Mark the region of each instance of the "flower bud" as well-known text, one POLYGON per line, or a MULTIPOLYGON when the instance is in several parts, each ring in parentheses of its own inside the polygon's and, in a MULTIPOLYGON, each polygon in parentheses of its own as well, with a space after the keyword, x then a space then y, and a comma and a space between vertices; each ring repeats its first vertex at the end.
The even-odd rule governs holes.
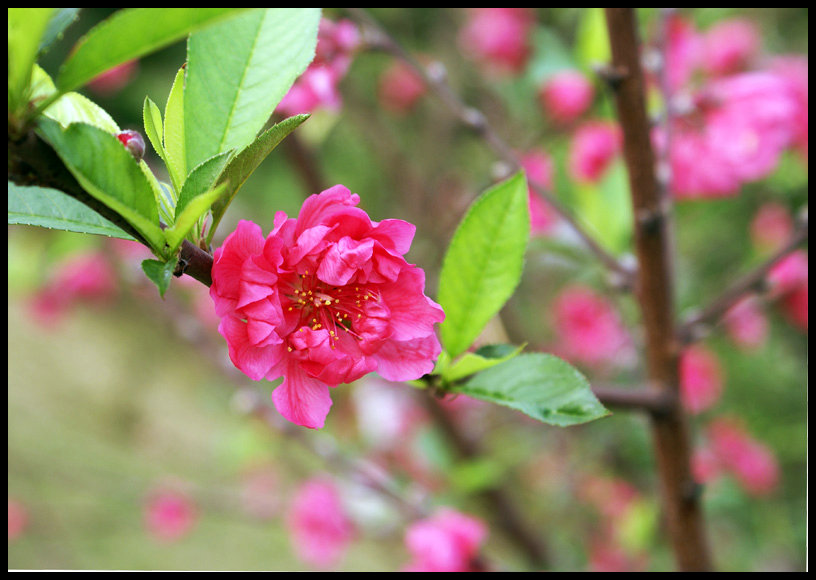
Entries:
POLYGON ((143 158, 145 151, 145 143, 143 138, 140 133, 134 130, 125 130, 116 135, 119 140, 138 162, 143 158))

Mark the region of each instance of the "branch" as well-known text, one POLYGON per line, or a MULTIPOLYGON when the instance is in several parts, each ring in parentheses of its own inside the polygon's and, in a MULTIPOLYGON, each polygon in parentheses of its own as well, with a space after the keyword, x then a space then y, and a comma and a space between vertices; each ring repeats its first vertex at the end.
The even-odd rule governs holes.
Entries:
MULTIPOLYGON (((417 62, 362 9, 348 8, 346 10, 363 26, 364 36, 369 47, 383 51, 403 61, 419 74, 431 91, 442 101, 458 120, 478 134, 501 160, 508 166, 511 173, 522 168, 519 157, 514 151, 495 131, 488 122, 484 114, 463 102, 452 90, 447 81, 444 67, 438 62, 426 67, 417 62)), ((635 274, 630 268, 604 249, 600 244, 576 219, 552 193, 537 185, 530 184, 533 190, 545 199, 568 225, 585 245, 607 269, 623 278, 621 287, 629 287, 628 283, 635 274)))
POLYGON ((808 238, 808 221, 806 212, 801 218, 789 240, 771 256, 753 270, 745 274, 733 283, 707 306, 701 310, 689 316, 677 331, 677 340, 682 344, 690 344, 706 334, 706 329, 716 324, 719 319, 732 307, 748 294, 762 289, 769 271, 779 262, 806 242, 808 238))
MULTIPOLYGON (((635 223, 635 242, 639 266, 636 292, 643 320, 646 339, 646 360, 649 380, 654 388, 674 396, 676 402, 679 389, 677 352, 674 334, 672 277, 670 269, 668 215, 666 205, 661 202, 661 190, 655 175, 655 160, 650 137, 650 124, 646 113, 644 79, 640 63, 640 47, 635 10, 630 8, 606 8, 606 16, 612 55, 612 69, 623 73, 619 83, 614 86, 617 112, 623 133, 624 158, 627 166, 635 223)), ((652 416, 653 434, 667 526, 679 569, 685 571, 711 569, 710 557, 704 531, 700 502, 690 470, 690 445, 686 418, 680 405, 675 404, 669 412, 652 416)))

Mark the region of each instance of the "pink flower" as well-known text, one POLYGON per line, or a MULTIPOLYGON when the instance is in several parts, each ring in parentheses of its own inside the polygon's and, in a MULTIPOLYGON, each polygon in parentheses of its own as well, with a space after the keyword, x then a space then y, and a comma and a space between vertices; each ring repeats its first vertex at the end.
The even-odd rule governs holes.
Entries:
POLYGON ((353 56, 360 44, 359 30, 351 21, 343 20, 337 22, 322 18, 319 27, 315 58, 305 71, 295 82, 276 108, 276 112, 285 116, 312 112, 318 109, 324 109, 335 112, 342 107, 342 99, 338 87, 339 83, 345 76, 351 64, 353 56))
POLYGON ((561 348, 568 359, 593 365, 609 362, 625 347, 628 341, 628 336, 618 315, 608 302, 589 288, 573 285, 562 290, 553 303, 554 326, 561 348))
POLYGON ((709 74, 718 76, 738 72, 747 68, 759 52, 760 42, 759 34, 754 23, 746 19, 736 18, 719 22, 706 32, 703 38, 703 49, 702 64, 709 74))
POLYGON ((273 230, 265 240, 259 226, 243 219, 215 253, 210 292, 232 362, 253 380, 285 378, 272 394, 275 407, 289 421, 312 428, 321 428, 331 405, 329 387, 352 382, 375 370, 388 381, 414 380, 431 371, 442 347, 434 333, 434 324, 445 319, 441 307, 424 295, 425 276, 423 270, 404 261, 416 228, 403 220, 372 221, 364 211, 356 207, 360 198, 340 184, 319 194, 312 195, 305 201, 297 218, 289 218, 281 211, 275 217, 273 230))
POLYGON ((710 408, 719 400, 723 389, 723 374, 718 360, 713 352, 700 345, 695 345, 685 349, 680 358, 679 374, 680 378, 681 400, 685 408, 692 413, 699 413, 710 408))
POLYGON ((726 314, 724 318, 725 329, 734 342, 744 348, 753 349, 762 346, 767 338, 768 324, 765 314, 756 298, 750 297, 742 300, 733 306, 726 314))
POLYGON ((719 459, 721 465, 734 476, 742 487, 749 493, 753 495, 764 495, 770 493, 777 486, 779 479, 779 469, 775 457, 768 447, 752 438, 747 432, 741 422, 735 419, 727 417, 718 419, 710 424, 707 433, 713 451, 719 459))
POLYGON ((700 62, 703 41, 691 22, 678 14, 674 14, 668 19, 667 44, 667 53, 666 63, 669 86, 672 93, 687 86, 700 62))
POLYGON ((474 561, 482 544, 488 535, 488 530, 484 523, 477 519, 448 508, 443 508, 430 517, 413 523, 406 532, 405 543, 413 559, 402 571, 451 572, 461 572, 474 571, 474 561))
POLYGON ((762 251, 768 252, 780 248, 790 237, 794 226, 793 219, 787 207, 777 202, 767 202, 761 206, 755 215, 750 226, 750 235, 755 246, 762 251))
POLYGON ((614 158, 620 151, 622 143, 622 137, 619 127, 612 122, 600 121, 592 121, 581 126, 574 135, 572 140, 569 157, 569 167, 571 176, 580 183, 594 183, 598 181, 609 166, 614 158))
POLYGON ((530 185, 528 193, 529 208, 531 220, 531 235, 543 235, 552 232, 559 221, 559 217, 549 204, 534 190, 533 185, 537 186, 545 190, 552 191, 554 179, 554 165, 551 157, 543 151, 535 150, 524 154, 521 158, 521 165, 525 172, 530 185))
POLYGON ((459 35, 459 44, 465 55, 484 66, 489 73, 499 75, 519 74, 526 65, 531 53, 529 36, 534 22, 534 13, 528 8, 470 8, 468 12, 468 17, 459 35))
POLYGON ((402 61, 394 61, 384 72, 379 80, 378 89, 380 102, 385 109, 398 114, 404 114, 412 110, 416 104, 426 93, 426 86, 424 80, 412 68, 402 61))
POLYGON ((806 287, 808 280, 808 253, 804 250, 796 250, 781 260, 772 267, 768 274, 768 279, 771 289, 771 296, 778 297, 793 291, 805 284, 806 287))
POLYGON ((306 482, 300 487, 292 501, 287 517, 287 525, 289 529, 292 544, 299 558, 310 565, 322 568, 331 568, 338 564, 356 533, 353 524, 346 514, 338 491, 331 482, 321 479, 314 479, 306 482))
POLYGON ((781 305, 783 313, 788 320, 803 331, 807 332, 808 328, 808 285, 806 281, 804 284, 799 286, 787 294, 782 298, 781 305))
POLYGON ((93 251, 72 256, 59 264, 50 280, 34 294, 30 303, 35 318, 45 325, 56 323, 72 306, 80 303, 93 304, 104 303, 113 297, 117 288, 116 275, 107 258, 101 252, 93 251))
POLYGON ((590 81, 581 72, 574 70, 566 70, 557 73, 545 81, 539 89, 538 96, 546 114, 556 123, 565 124, 572 122, 588 110, 594 97, 594 89, 590 81))
POLYGON ((28 524, 28 513, 23 504, 16 500, 9 498, 8 501, 8 541, 16 540, 24 531, 28 524))
POLYGON ((185 536, 193 527, 197 519, 195 506, 188 496, 180 491, 172 489, 157 489, 152 491, 145 505, 144 516, 145 525, 152 536, 161 541, 175 541, 185 536))
POLYGON ((793 142, 794 146, 807 161, 808 156, 808 88, 808 56, 790 55, 785 55, 772 60, 769 65, 769 69, 774 73, 784 78, 789 82, 795 101, 795 117, 793 142))
POLYGON ((116 94, 131 82, 138 72, 139 68, 139 64, 137 60, 132 60, 119 65, 102 73, 89 82, 87 86, 91 91, 101 96, 109 97, 116 94))

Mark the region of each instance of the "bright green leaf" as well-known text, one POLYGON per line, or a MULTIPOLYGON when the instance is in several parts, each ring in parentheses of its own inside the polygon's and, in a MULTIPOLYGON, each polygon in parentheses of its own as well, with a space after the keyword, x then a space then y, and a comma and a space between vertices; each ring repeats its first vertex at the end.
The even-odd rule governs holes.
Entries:
MULTIPOLYGON (((101 107, 83 95, 74 92, 70 92, 63 95, 47 109, 44 115, 55 120, 65 127, 73 123, 84 123, 92 125, 111 133, 119 133, 119 126, 111 116, 101 107)), ((56 90, 50 76, 36 64, 33 70, 31 85, 31 99, 51 97, 56 90)))
MULTIPOLYGON (((231 156, 231 152, 226 152, 215 156, 205 161, 192 170, 185 181, 179 196, 176 207, 175 214, 178 215, 184 210, 189 202, 195 198, 211 189, 221 175, 231 156)), ((224 186, 228 183, 224 181, 224 186)))
POLYGON ((280 100, 314 57, 320 13, 319 9, 293 8, 257 9, 191 35, 188 44, 188 56, 184 102, 187 167, 193 167, 216 154, 247 146, 264 126, 280 100))
POLYGON ((65 30, 78 19, 80 8, 58 8, 55 12, 50 20, 47 28, 42 38, 40 48, 41 52, 45 52, 55 42, 62 38, 65 30))
POLYGON ((235 13, 239 8, 138 8, 122 9, 95 27, 77 43, 58 73, 56 85, 62 93, 78 88, 107 70, 160 49, 184 38, 190 33, 235 13))
POLYGON ((8 105, 10 114, 16 115, 24 112, 24 108, 28 100, 28 92, 33 66, 40 48, 41 39, 44 37, 53 13, 54 8, 14 8, 8 7, 8 105))
POLYGON ((138 231, 157 253, 161 254, 164 250, 164 236, 160 227, 153 188, 140 166, 114 135, 91 125, 76 123, 62 129, 58 123, 50 119, 40 118, 38 132, 50 144, 85 191, 120 215, 138 231))
POLYGON ((167 152, 165 149, 162 136, 164 132, 161 113, 157 105, 148 97, 146 96, 143 107, 143 121, 146 135, 151 144, 156 152, 165 164, 171 179, 175 188, 180 188, 181 184, 177 182, 177 177, 172 171, 167 152))
POLYGON ((167 156, 165 161, 168 166, 168 171, 175 176, 173 180, 177 187, 181 187, 187 176, 186 147, 184 129, 184 87, 185 67, 181 67, 177 73, 170 91, 165 108, 164 120, 163 141, 167 156))
POLYGON ((524 348, 510 345, 489 345, 479 349, 475 352, 466 352, 456 361, 441 372, 444 381, 451 383, 467 377, 474 374, 501 363, 519 354, 524 348), (499 346, 508 347, 500 350, 499 346))
POLYGON ((133 237, 76 199, 58 190, 36 187, 23 187, 8 182, 8 223, 35 226, 87 234, 92 234, 131 240, 133 237))
POLYGON ((309 117, 308 115, 297 115, 286 119, 274 125, 236 155, 232 157, 220 177, 218 183, 228 182, 230 186, 223 198, 219 199, 213 206, 213 221, 208 241, 211 239, 227 208, 239 189, 261 163, 282 140, 309 117))
POLYGON ((149 259, 142 262, 142 268, 147 277, 158 287, 160 295, 163 297, 169 287, 177 264, 177 260, 173 259, 166 262, 149 259))
POLYGON ((576 213, 581 216, 581 220, 593 233, 603 246, 615 253, 621 253, 629 249, 632 229, 632 211, 625 167, 622 160, 617 160, 607 170, 597 183, 576 184, 572 191, 575 197, 576 213))
POLYGON ((229 184, 224 183, 219 185, 212 189, 201 194, 187 202, 181 212, 177 212, 175 222, 172 227, 165 230, 166 240, 171 252, 175 252, 198 220, 209 210, 213 203, 223 195, 229 184))
POLYGON ((530 225, 527 182, 523 172, 496 185, 485 192, 473 203, 456 230, 446 254, 440 275, 438 299, 447 316, 440 328, 442 343, 450 355, 454 358, 469 348, 491 318, 496 315, 513 293, 521 278, 530 225))
POLYGON ((558 357, 543 353, 529 353, 519 355, 475 375, 464 384, 451 388, 450 392, 463 394, 518 410, 539 421, 558 426, 567 426, 587 422, 610 414, 596 398, 585 378, 573 367, 558 357))
POLYGON ((590 70, 599 64, 609 62, 611 58, 610 46, 604 8, 586 8, 581 11, 581 17, 578 28, 575 46, 576 59, 583 68, 590 70))

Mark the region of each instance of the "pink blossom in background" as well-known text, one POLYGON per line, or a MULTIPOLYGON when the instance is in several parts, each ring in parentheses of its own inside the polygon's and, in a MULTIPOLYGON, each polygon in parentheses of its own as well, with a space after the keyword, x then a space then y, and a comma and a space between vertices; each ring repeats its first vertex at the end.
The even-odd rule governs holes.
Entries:
POLYGON ((488 529, 482 521, 449 508, 442 508, 433 515, 410 525, 406 532, 405 543, 412 559, 402 571, 419 572, 462 572, 475 571, 474 562, 488 534, 488 529))
POLYGON ((285 116, 312 112, 318 109, 324 109, 335 112, 342 107, 342 97, 337 86, 347 73, 360 42, 359 31, 354 23, 347 20, 333 21, 323 18, 320 23, 315 57, 306 70, 296 81, 277 106, 276 112, 285 116))
POLYGON ((531 54, 530 34, 535 22, 535 14, 530 8, 469 8, 467 12, 467 19, 459 33, 459 45, 465 56, 484 66, 488 73, 499 75, 511 75, 520 73, 525 67, 531 54))
POLYGON ((711 483, 717 478, 722 475, 722 467, 719 458, 714 450, 708 446, 702 446, 694 450, 691 459, 691 469, 693 478, 697 483, 704 484, 711 483))
POLYGON ((405 442, 415 427, 426 419, 425 411, 418 405, 411 392, 395 384, 371 375, 356 386, 352 394, 358 427, 365 440, 376 449, 381 449, 395 447, 405 442))
POLYGON ((107 97, 114 95, 120 91, 132 81, 138 73, 139 67, 138 61, 132 60, 119 65, 102 73, 86 84, 87 88, 98 95, 107 97))
POLYGON ((356 533, 353 523, 346 514, 339 492, 332 482, 322 479, 313 479, 305 482, 297 491, 291 502, 286 521, 289 531, 292 545, 300 559, 309 565, 321 568, 331 568, 339 564, 356 533))
POLYGON ((531 221, 531 235, 545 235, 552 232, 559 221, 559 217, 555 211, 532 186, 537 186, 547 191, 552 191, 554 180, 554 164, 552 159, 546 152, 539 150, 532 150, 522 155, 520 160, 529 184, 528 193, 529 208, 531 221))
POLYGON ((808 285, 806 281, 804 284, 799 286, 784 296, 781 301, 781 305, 783 313, 790 322, 805 332, 808 330, 808 285))
POLYGON ((590 547, 588 569, 592 572, 637 572, 644 571, 646 564, 646 558, 640 554, 638 557, 633 557, 624 547, 610 543, 607 538, 600 538, 591 542, 590 547))
POLYGON ((807 162, 808 155, 808 56, 792 55, 785 55, 771 59, 767 69, 784 78, 789 82, 795 101, 795 115, 796 119, 793 139, 795 147, 807 162))
POLYGON ((10 498, 8 500, 8 541, 10 542, 20 537, 25 530, 28 524, 28 512, 21 502, 10 498))
POLYGON ((767 446, 753 438, 746 430, 741 421, 730 417, 723 417, 715 420, 708 426, 707 435, 711 448, 726 471, 733 475, 739 484, 751 495, 765 495, 772 492, 779 483, 779 469, 775 456, 767 446))
POLYGON ((667 20, 667 73, 670 90, 674 94, 681 89, 687 88, 696 69, 699 65, 703 46, 703 41, 700 35, 691 22, 679 14, 673 14, 667 20))
POLYGON ((761 43, 759 32, 755 24, 747 19, 739 18, 732 18, 717 23, 703 35, 702 64, 708 73, 717 76, 724 75, 746 70, 758 55, 761 43))
POLYGON ((604 121, 592 121, 584 124, 578 128, 572 138, 569 155, 569 170, 571 177, 580 183, 595 183, 600 179, 613 160, 620 152, 622 144, 622 136, 619 128, 615 123, 604 121))
POLYGON ((585 113, 591 105, 594 97, 594 87, 587 77, 577 70, 566 70, 557 73, 545 81, 539 89, 538 96, 546 115, 555 122, 559 124, 568 124, 575 120, 585 113))
POLYGON ((735 304, 726 314, 723 322, 728 335, 739 347, 750 349, 758 348, 765 343, 768 333, 768 320, 758 300, 754 297, 748 297, 735 304))
POLYGON ((167 542, 179 540, 189 533, 197 521, 197 511, 191 499, 184 493, 178 490, 166 488, 153 490, 149 495, 144 507, 144 523, 149 533, 157 540, 167 542))
POLYGON ((589 288, 573 284, 562 290, 552 304, 553 322, 558 342, 559 349, 565 357, 573 361, 594 365, 611 362, 629 342, 629 337, 617 313, 607 300, 589 288))
POLYGON ((57 323, 68 310, 78 304, 103 304, 113 299, 118 287, 115 271, 105 255, 97 250, 71 256, 57 265, 51 279, 32 296, 29 305, 36 320, 46 326, 57 323))
POLYGON ((679 371, 681 395, 681 400, 684 406, 689 412, 697 414, 707 410, 719 401, 723 390, 723 373, 719 360, 714 353, 705 347, 698 344, 685 349, 681 355, 679 363, 679 371))
POLYGON ((769 252, 776 250, 789 240, 794 228, 794 221, 788 208, 779 202, 765 202, 758 210, 750 224, 750 233, 752 242, 760 251, 769 252))
POLYGON ((411 111, 419 100, 426 94, 427 90, 424 79, 411 67, 402 61, 394 60, 383 73, 378 82, 378 91, 379 101, 386 110, 399 114, 405 114, 411 111))
POLYGON ((386 380, 399 381, 414 380, 431 371, 441 350, 433 325, 444 320, 443 309, 424 294, 425 276, 423 270, 405 261, 416 227, 396 218, 375 223, 358 207, 359 197, 340 184, 319 194, 311 195, 304 203, 297 218, 288 218, 282 211, 276 214, 273 231, 264 239, 260 226, 243 219, 215 253, 210 292, 232 362, 253 380, 285 378, 273 392, 273 402, 280 413, 291 422, 311 428, 321 428, 332 404, 328 387, 352 382, 375 370, 386 380))
POLYGON ((782 259, 772 267, 768 274, 768 279, 771 289, 771 295, 777 297, 793 291, 803 285, 807 285, 808 279, 808 253, 804 250, 796 250, 782 259))

